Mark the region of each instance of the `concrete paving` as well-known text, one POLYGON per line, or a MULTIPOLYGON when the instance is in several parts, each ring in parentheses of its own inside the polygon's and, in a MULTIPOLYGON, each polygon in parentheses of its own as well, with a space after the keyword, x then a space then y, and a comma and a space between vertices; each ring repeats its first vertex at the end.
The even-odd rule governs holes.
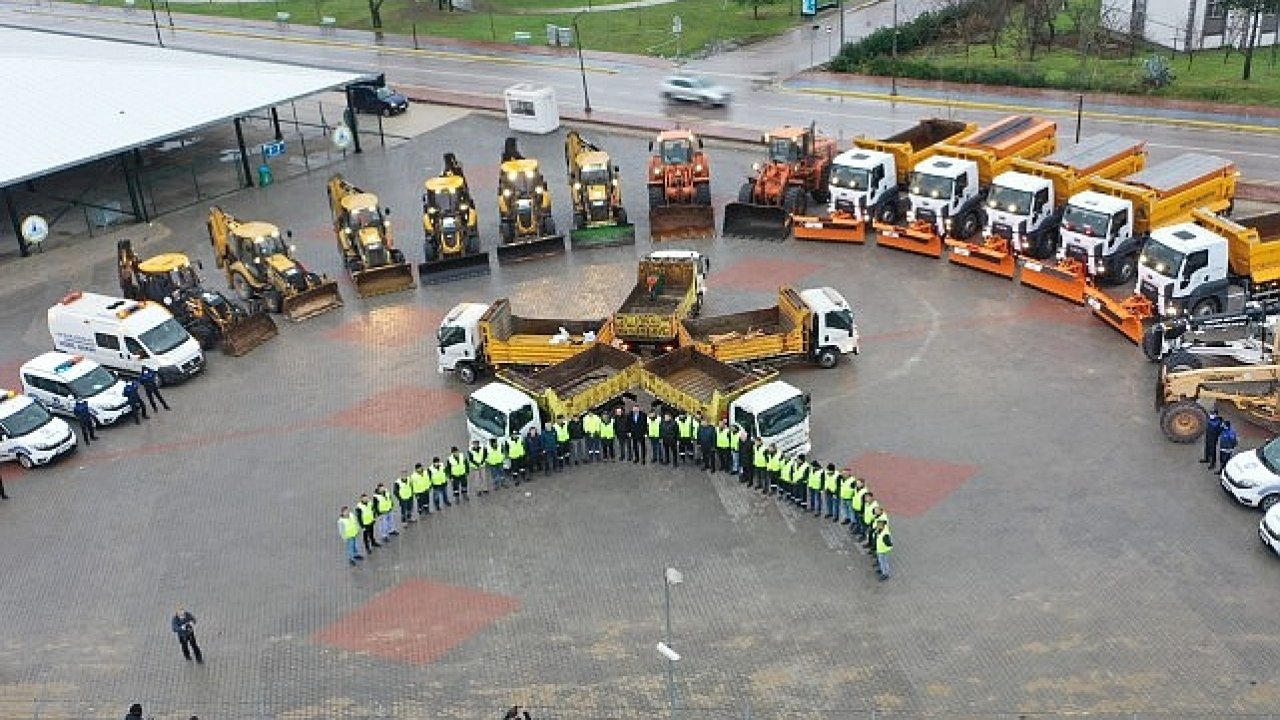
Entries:
MULTIPOLYGON (((0 718, 119 716, 135 700, 158 718, 498 717, 512 703, 531 705, 536 718, 621 718, 666 713, 667 689, 655 644, 663 635, 663 568, 682 570, 672 607, 681 717, 987 717, 1076 712, 1101 717, 1186 717, 1275 712, 1280 705, 1280 644, 1273 613, 1280 564, 1256 540, 1257 515, 1225 499, 1193 449, 1164 442, 1150 406, 1154 371, 1134 347, 1079 308, 966 269, 884 248, 724 239, 691 243, 712 256, 707 314, 768 305, 779 284, 833 285, 852 300, 864 338, 864 354, 830 372, 797 366, 784 376, 813 393, 815 454, 856 468, 886 497, 895 522, 897 577, 882 584, 842 529, 745 490, 724 476, 620 464, 579 468, 433 515, 354 570, 344 562, 334 523, 337 508, 407 467, 466 439, 461 410, 467 388, 434 372, 434 328, 454 302, 509 297, 519 313, 598 317, 625 297, 648 241, 637 244, 496 269, 491 276, 361 301, 342 279, 346 307, 301 324, 282 323, 280 337, 242 358, 212 357, 206 375, 166 393, 174 410, 141 426, 106 430, 102 441, 37 472, 2 469, 12 499, 0 504, 4 608, 0 622, 0 718), (197 614, 206 664, 185 664, 166 620, 180 602, 197 614)), ((477 113, 385 151, 375 148, 336 167, 392 206, 400 244, 414 262, 422 256, 416 213, 421 180, 448 150, 458 151, 479 199, 488 247, 495 235, 492 195, 505 124, 477 113)), ((9 262, 0 298, 0 384, 12 384, 17 364, 48 347, 44 310, 69 289, 115 290, 112 237, 9 262)), ((245 218, 262 217, 293 228, 302 261, 336 276, 339 269, 324 199, 324 171, 227 197, 221 204, 245 218)), ((131 231, 145 253, 178 247, 210 261, 201 208, 131 231)), ((592 131, 623 167, 627 202, 644 239, 641 136, 592 131)), ((524 152, 543 158, 562 224, 568 224, 559 136, 521 138, 524 152)), ((717 206, 731 197, 754 155, 712 144, 717 206)), ((211 286, 224 286, 206 261, 211 286)))

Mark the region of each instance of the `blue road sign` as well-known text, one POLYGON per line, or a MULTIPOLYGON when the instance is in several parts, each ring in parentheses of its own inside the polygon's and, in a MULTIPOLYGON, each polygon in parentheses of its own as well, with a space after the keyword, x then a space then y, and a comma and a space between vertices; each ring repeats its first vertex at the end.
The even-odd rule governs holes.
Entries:
POLYGON ((261 149, 263 157, 268 158, 279 157, 285 153, 285 142, 281 140, 262 144, 261 149))

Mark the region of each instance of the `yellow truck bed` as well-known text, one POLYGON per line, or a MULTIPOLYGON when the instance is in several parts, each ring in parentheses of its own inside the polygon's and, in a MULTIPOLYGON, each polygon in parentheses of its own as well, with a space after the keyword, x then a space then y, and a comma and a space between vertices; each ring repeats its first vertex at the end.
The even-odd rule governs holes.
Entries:
POLYGON ((1203 210, 1197 210, 1193 212, 1194 222, 1227 239, 1229 265, 1233 274, 1250 278, 1252 282, 1260 284, 1280 281, 1280 211, 1234 220, 1203 210))
POLYGON ((922 120, 912 127, 883 139, 877 139, 865 137, 857 138, 853 141, 855 147, 882 152, 894 156, 898 184, 905 184, 908 175, 916 165, 936 153, 936 146, 945 143, 954 143, 974 132, 978 128, 976 124, 938 118, 922 120))
POLYGON ((686 320, 682 323, 681 346, 692 345, 698 352, 726 363, 749 362, 805 353, 809 346, 809 310, 795 290, 791 288, 782 288, 776 306, 725 315, 686 320))
POLYGON ((618 338, 629 341, 665 342, 677 338, 679 321, 689 316, 697 298, 694 277, 697 269, 696 261, 655 260, 646 258, 639 262, 636 285, 613 316, 613 332, 618 338), (651 295, 648 281, 650 277, 661 278, 656 292, 651 295))
POLYGON ((1086 189, 1090 178, 1094 176, 1112 179, 1123 177, 1142 170, 1146 163, 1146 142, 1109 134, 1099 134, 1091 137, 1074 146, 1059 151, 1040 160, 1014 158, 1010 169, 1049 180, 1053 183, 1056 204, 1060 206, 1065 204, 1070 197, 1086 189))
POLYGON ((1194 210, 1204 207, 1216 212, 1228 207, 1234 197, 1238 173, 1233 162, 1214 156, 1196 153, 1187 153, 1165 162, 1160 163, 1121 180, 1091 179, 1088 187, 1092 190, 1129 200, 1133 205, 1135 217, 1134 234, 1148 233, 1151 229, 1189 220, 1194 210))
POLYGON ((574 416, 613 400, 640 384, 641 364, 637 356, 601 343, 597 343, 575 355, 554 365, 532 373, 504 370, 498 375, 505 381, 534 397, 548 419, 574 416))
POLYGON ((1053 153, 1056 148, 1056 122, 1027 115, 1017 115, 1005 118, 955 142, 938 146, 936 154, 970 160, 978 166, 979 181, 982 186, 989 185, 995 176, 1011 168, 1014 158, 1039 159, 1053 153))
POLYGON ((525 318, 512 314, 509 300, 501 299, 493 303, 480 320, 479 325, 489 363, 497 367, 513 365, 545 366, 555 364, 572 357, 596 344, 583 338, 587 332, 601 333, 606 320, 581 320, 525 318), (568 338, 562 341, 560 334, 561 327, 569 333, 568 338))
POLYGON ((776 372, 764 374, 744 371, 700 353, 691 347, 685 347, 653 359, 643 364, 641 374, 641 387, 662 402, 687 412, 700 413, 704 419, 717 422, 726 417, 731 403, 741 395, 776 378, 776 372))

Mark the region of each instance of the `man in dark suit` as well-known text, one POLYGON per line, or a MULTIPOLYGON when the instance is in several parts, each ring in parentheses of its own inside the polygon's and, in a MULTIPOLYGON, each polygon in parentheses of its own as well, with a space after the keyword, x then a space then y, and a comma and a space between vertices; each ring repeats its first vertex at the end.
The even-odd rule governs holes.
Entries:
POLYGON ((647 416, 638 405, 633 404, 627 416, 626 428, 628 433, 628 440, 630 447, 630 454, 632 463, 647 464, 646 436, 647 432, 647 416))

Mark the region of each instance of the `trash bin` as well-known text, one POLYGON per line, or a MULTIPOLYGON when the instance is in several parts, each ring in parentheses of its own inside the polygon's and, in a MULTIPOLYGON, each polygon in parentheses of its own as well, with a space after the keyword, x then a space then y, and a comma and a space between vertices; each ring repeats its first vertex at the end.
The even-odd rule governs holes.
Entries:
POLYGON ((258 183, 260 187, 266 187, 271 185, 273 181, 273 174, 269 165, 265 163, 258 165, 258 183))
POLYGON ((559 26, 557 36, 559 46, 567 47, 571 47, 575 45, 574 36, 574 29, 571 27, 560 27, 559 26))
POLYGON ((559 27, 554 24, 546 24, 545 28, 548 46, 557 46, 559 37, 559 27))

